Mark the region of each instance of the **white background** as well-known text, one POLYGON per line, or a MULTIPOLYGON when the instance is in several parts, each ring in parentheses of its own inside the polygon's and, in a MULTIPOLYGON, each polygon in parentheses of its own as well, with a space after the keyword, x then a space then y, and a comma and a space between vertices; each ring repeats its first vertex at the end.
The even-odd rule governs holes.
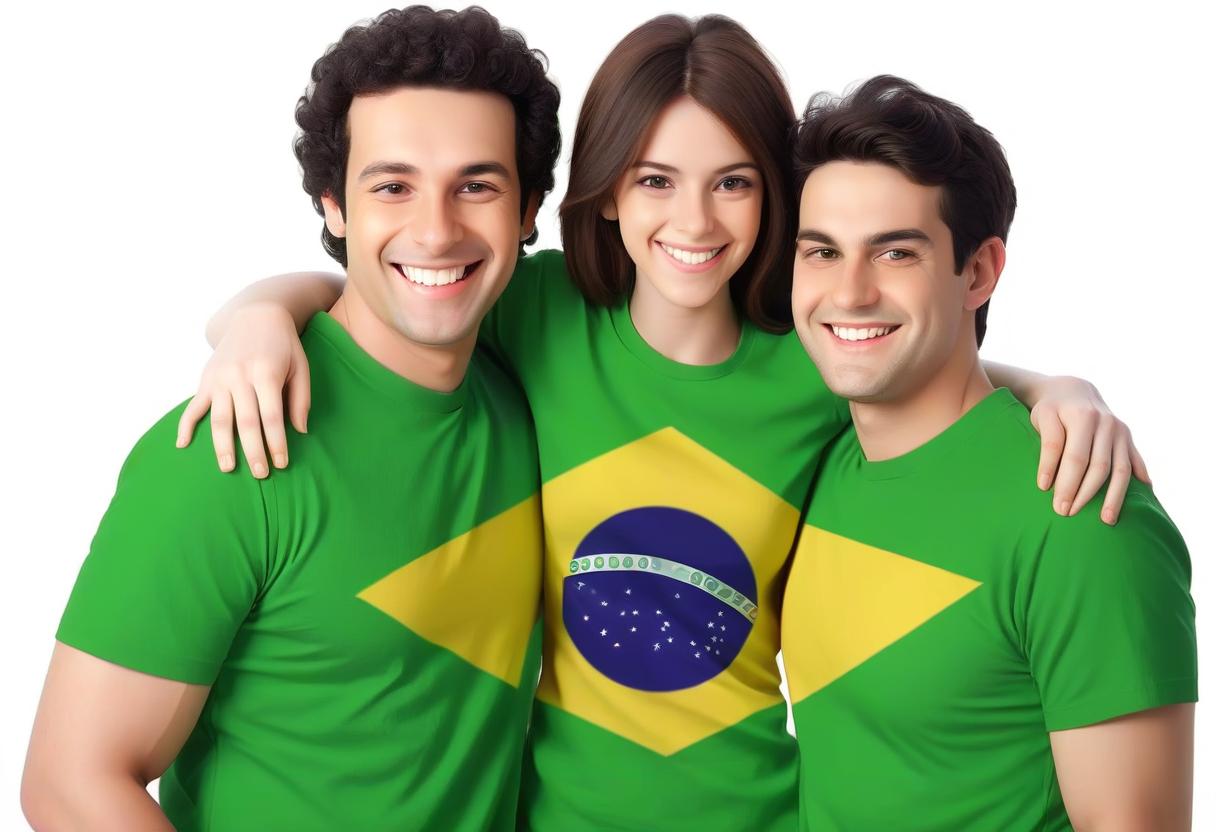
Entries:
MULTIPOLYGON (((203 322, 224 299, 254 278, 286 270, 335 267, 319 247, 320 222, 302 191, 291 147, 293 109, 313 62, 347 25, 383 10, 377 2, 296 2, 56 4, 50 12, 6 11, 0 21, 3 270, 8 309, 0 334, 3 386, 0 420, 4 467, 0 552, 6 567, 0 598, 7 672, 0 723, 0 829, 22 828, 17 792, 23 756, 58 617, 127 451, 160 414, 191 393, 206 355, 203 322)), ((749 28, 782 65, 798 109, 818 89, 836 90, 877 73, 897 73, 963 105, 1005 145, 1021 202, 1010 239, 1008 265, 992 306, 986 357, 1045 371, 1078 374, 1095 381, 1118 414, 1132 425, 1162 500, 1189 542, 1201 625, 1213 595, 1212 444, 1211 397, 1214 169, 1210 116, 1213 81, 1210 26, 1175 2, 1144 4, 866 2, 792 3, 793 14, 761 1, 663 6, 620 0, 601 5, 498 2, 490 10, 546 52, 563 93, 562 122, 568 139, 589 77, 614 43, 636 24, 661 11, 729 13, 749 28)), ((1216 781, 1208 712, 1200 707, 1195 828, 1213 828, 1216 802, 1197 785, 1216 781)), ((542 246, 558 246, 555 214, 569 156, 563 151, 557 189, 541 212, 542 246)), ((1201 640, 1203 688, 1211 681, 1211 637, 1201 640)))

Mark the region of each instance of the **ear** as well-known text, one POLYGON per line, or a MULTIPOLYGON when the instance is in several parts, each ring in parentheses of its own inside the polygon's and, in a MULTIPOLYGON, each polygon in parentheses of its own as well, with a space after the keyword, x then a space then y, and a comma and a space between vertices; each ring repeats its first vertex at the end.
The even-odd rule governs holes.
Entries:
POLYGON ((614 199, 609 198, 604 204, 600 210, 601 217, 608 221, 613 222, 618 220, 619 216, 616 204, 614 199))
POLYGON ((331 193, 327 191, 321 198, 322 205, 324 212, 326 227, 334 237, 344 238, 346 234, 346 222, 341 209, 331 193))
POLYGON ((532 192, 527 201, 521 223, 520 241, 522 242, 532 236, 536 229, 536 217, 539 209, 540 195, 538 192, 532 192))
POLYGON ((970 259, 969 280, 965 295, 965 309, 972 311, 976 310, 989 300, 995 290, 1004 267, 1006 258, 1005 244, 997 237, 990 237, 982 243, 970 259))

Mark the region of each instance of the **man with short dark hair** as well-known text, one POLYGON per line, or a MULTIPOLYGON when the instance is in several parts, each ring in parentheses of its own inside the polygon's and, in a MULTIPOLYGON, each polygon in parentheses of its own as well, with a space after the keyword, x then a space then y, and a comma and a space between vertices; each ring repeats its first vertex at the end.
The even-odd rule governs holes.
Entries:
POLYGON ((1197 669, 1189 557, 1181 537, 1147 486, 1133 481, 1117 527, 1094 522, 1092 504, 1073 519, 1053 513, 1049 495, 1032 488, 1039 443, 1026 411, 1006 389, 993 389, 978 358, 984 312, 1002 271, 1016 193, 1002 149, 965 111, 900 79, 879 76, 842 99, 815 98, 798 127, 795 158, 802 184, 792 309, 798 334, 832 391, 849 399, 853 426, 824 454, 789 579, 783 611, 783 649, 800 746, 803 829, 815 829, 1184 829, 1189 827, 1197 669))
POLYGON ((31 743, 21 797, 28 819, 38 829, 513 829, 524 733, 537 673, 541 552, 535 441, 526 403, 503 372, 474 352, 478 325, 510 277, 543 195, 551 188, 558 146, 558 92, 523 39, 477 7, 454 13, 413 6, 349 30, 313 67, 313 84, 297 108, 297 151, 308 190, 325 219, 325 247, 348 268, 345 290, 330 312, 316 315, 302 340, 312 371, 311 431, 293 439, 294 464, 266 479, 216 476, 206 447, 172 448, 180 408, 163 418, 132 451, 63 616, 31 743), (160 776, 160 806, 148 796, 145 785, 160 776))

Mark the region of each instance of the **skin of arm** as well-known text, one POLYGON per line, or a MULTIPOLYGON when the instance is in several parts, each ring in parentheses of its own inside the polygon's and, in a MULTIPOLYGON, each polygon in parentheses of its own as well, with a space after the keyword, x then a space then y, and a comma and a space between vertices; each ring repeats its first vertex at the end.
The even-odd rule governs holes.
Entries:
POLYGON ((210 688, 143 674, 99 659, 57 641, 33 727, 21 788, 21 807, 34 830, 96 830, 100 832, 172 832, 173 827, 146 789, 148 783, 162 775, 188 738, 207 699, 210 688))
MULTIPOLYGON (((310 402, 308 364, 297 336, 315 312, 330 308, 342 291, 344 278, 328 273, 303 272, 275 276, 251 285, 228 301, 207 323, 207 338, 217 351, 205 369, 197 393, 180 417, 177 446, 188 446, 196 424, 210 409, 212 440, 221 471, 230 472, 235 466, 234 424, 251 471, 258 479, 270 473, 266 450, 275 469, 289 464, 283 416, 284 388, 291 423, 304 434, 310 402), (225 338, 231 330, 240 337, 225 338)), ((1007 387, 1031 410, 1030 419, 1042 437, 1038 484, 1041 489, 1055 488, 1054 508, 1061 515, 1074 515, 1109 482, 1101 514, 1104 523, 1116 523, 1131 476, 1151 482, 1127 426, 1115 417, 1092 383, 1073 377, 1053 377, 985 360, 982 365, 995 387, 1007 387)))
POLYGON ((1194 731, 1194 704, 1179 704, 1143 711, 1090 726, 1050 733, 1050 740, 1063 800, 1073 825, 1078 832, 1173 832, 1191 829, 1194 731))
POLYGON ((270 277, 250 285, 226 302, 207 323, 206 336, 212 348, 217 347, 238 313, 260 305, 288 312, 298 333, 302 331, 315 312, 330 309, 341 294, 345 283, 344 277, 332 273, 316 272, 297 272, 270 277))

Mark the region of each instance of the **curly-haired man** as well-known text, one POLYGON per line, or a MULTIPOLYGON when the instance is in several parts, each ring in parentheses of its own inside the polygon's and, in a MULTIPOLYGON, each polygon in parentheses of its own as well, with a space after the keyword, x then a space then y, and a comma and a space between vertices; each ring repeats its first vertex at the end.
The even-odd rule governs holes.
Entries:
POLYGON ((552 178, 558 150, 557 94, 540 57, 481 8, 452 12, 412 6, 351 29, 314 65, 310 90, 297 105, 297 150, 307 191, 325 220, 324 245, 346 267, 349 279, 335 307, 313 318, 303 342, 312 374, 311 431, 293 439, 294 465, 265 479, 215 476, 206 447, 172 448, 179 407, 154 426, 132 451, 64 613, 32 739, 21 797, 35 828, 207 829, 513 829, 520 755, 536 672, 540 545, 534 436, 524 400, 501 371, 474 352, 478 324, 507 282, 552 178), (145 786, 161 777, 159 806, 145 786))

